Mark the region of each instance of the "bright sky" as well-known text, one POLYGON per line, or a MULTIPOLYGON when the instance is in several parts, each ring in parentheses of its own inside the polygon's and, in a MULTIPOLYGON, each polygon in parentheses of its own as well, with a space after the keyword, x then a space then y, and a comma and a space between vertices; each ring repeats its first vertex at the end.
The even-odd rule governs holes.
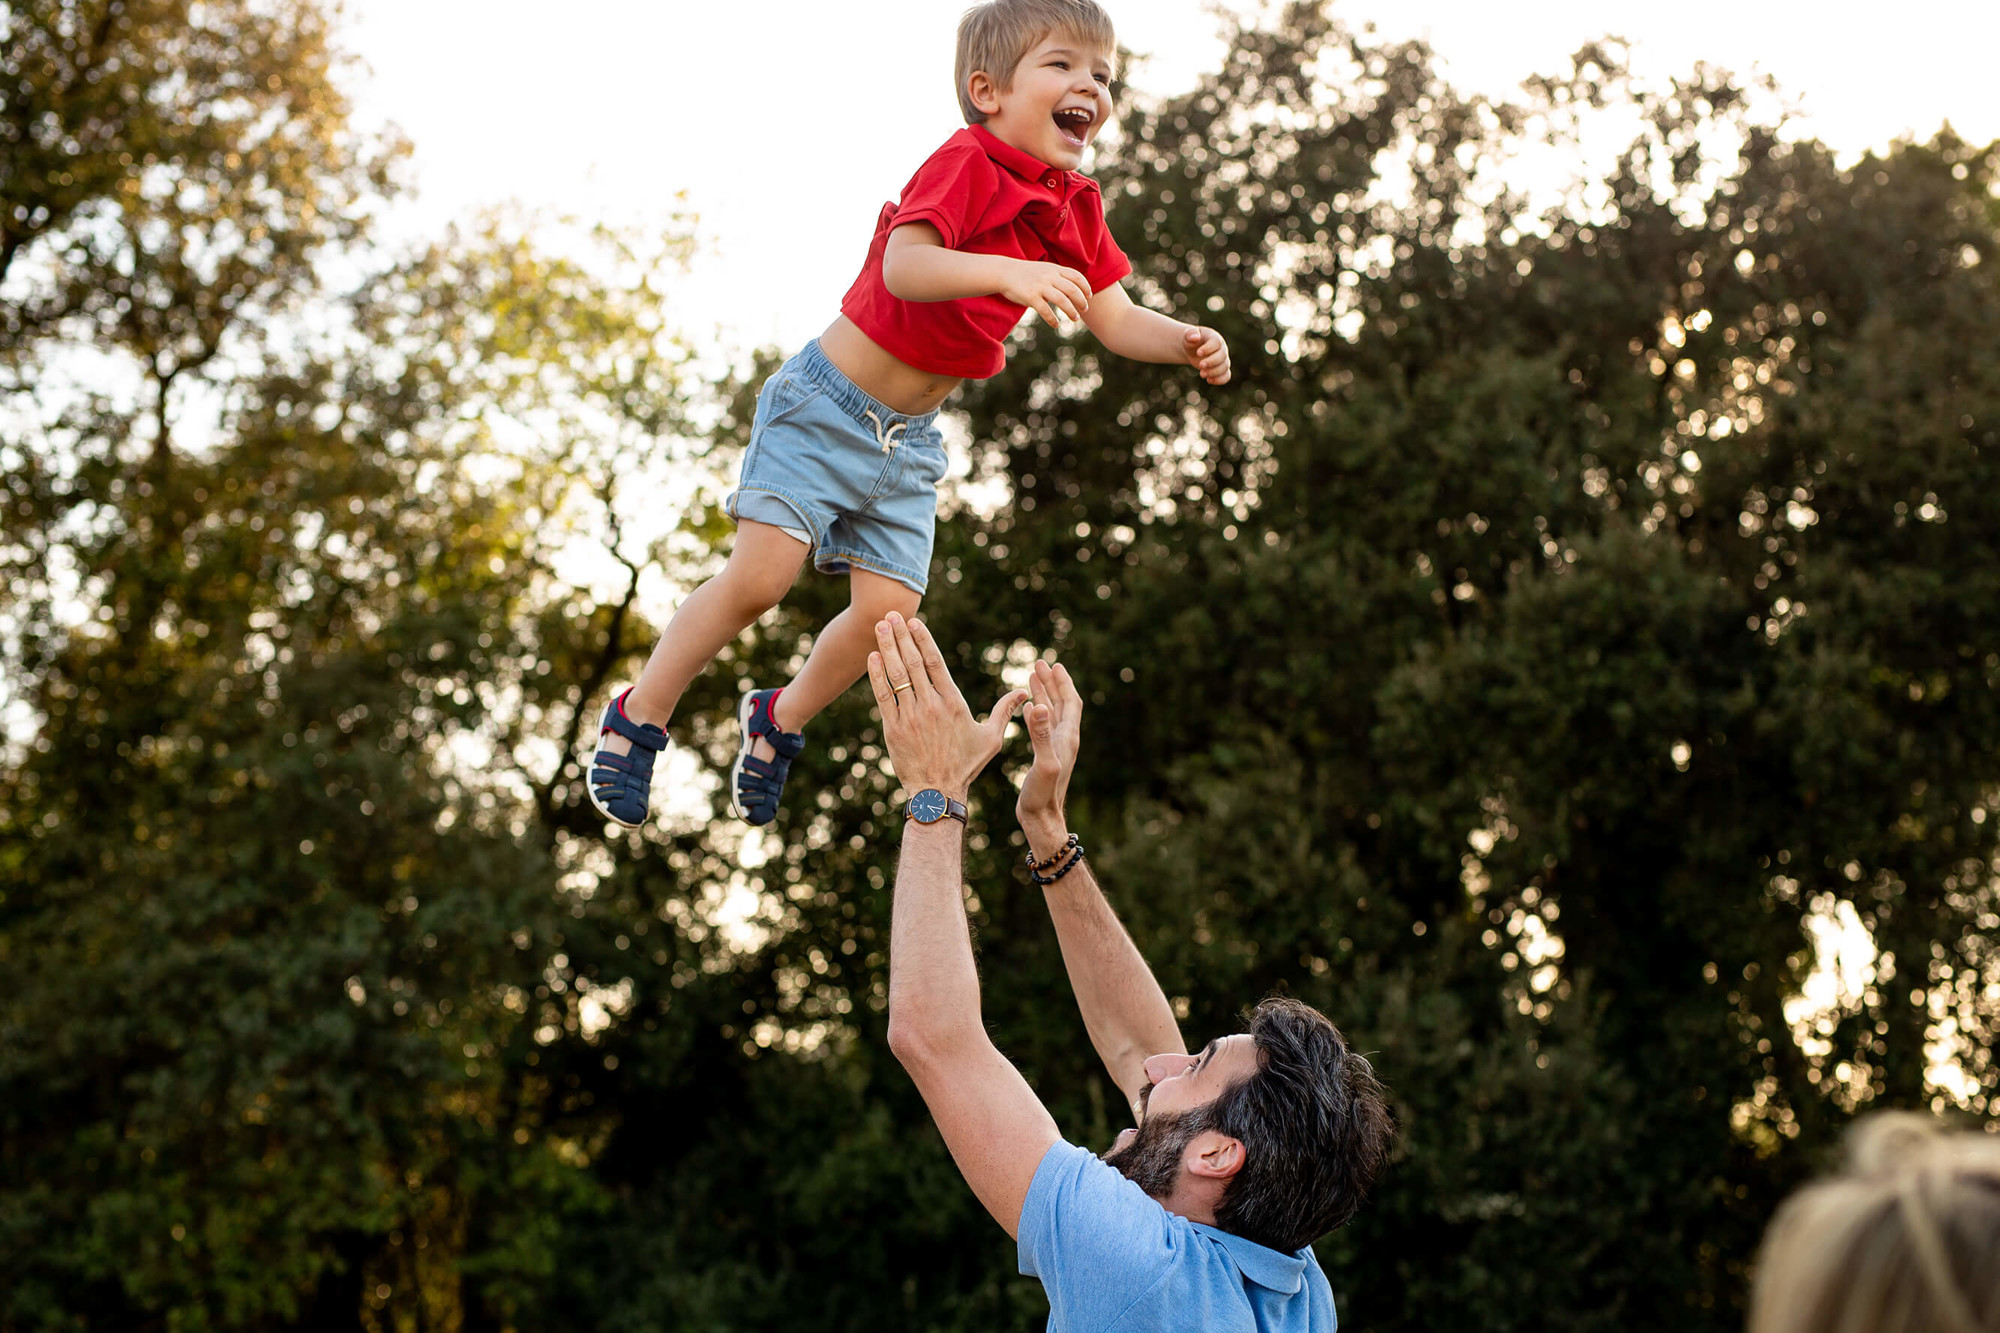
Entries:
MULTIPOLYGON (((532 0, 349 0, 346 45, 373 71, 354 87, 364 119, 395 121, 415 142, 420 198, 398 221, 415 234, 434 234, 447 221, 507 200, 583 218, 663 226, 683 191, 706 242, 675 321, 688 333, 737 345, 798 344, 828 323, 859 266, 875 216, 928 153, 960 126, 950 78, 959 0, 874 0, 857 6, 802 0, 723 4, 670 0, 574 0, 558 8, 532 0)), ((2000 43, 2000 5, 1987 0, 1907 0, 1891 5, 1840 0, 1808 8, 1714 0, 1663 5, 1622 0, 1543 0, 1531 7, 1470 0, 1345 0, 1337 9, 1349 24, 1429 40, 1460 87, 1505 95, 1530 73, 1556 70, 1582 42, 1608 33, 1630 39, 1644 73, 1684 72, 1697 60, 1774 74, 1822 139, 1850 154, 1913 130, 1925 138, 1946 120, 1975 142, 2000 138, 2000 85, 1989 64, 2000 43)), ((1205 0, 1106 0, 1125 44, 1147 58, 1129 80, 1146 93, 1180 92, 1218 61, 1220 26, 1205 0)))

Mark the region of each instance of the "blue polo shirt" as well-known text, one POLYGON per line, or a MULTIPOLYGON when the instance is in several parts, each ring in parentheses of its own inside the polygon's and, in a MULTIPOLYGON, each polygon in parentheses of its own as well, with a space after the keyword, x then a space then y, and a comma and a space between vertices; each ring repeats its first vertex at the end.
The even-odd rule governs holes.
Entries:
POLYGON ((1310 1247, 1288 1255, 1171 1213, 1115 1169, 1086 1150, 1058 1140, 1041 1161, 1025 1201, 1018 1231, 1020 1272, 1041 1279, 1052 1309, 1047 1333, 1143 1333, 1150 1330, 1199 1330, 1215 1333, 1334 1333, 1337 1319, 1330 1287, 1310 1247))

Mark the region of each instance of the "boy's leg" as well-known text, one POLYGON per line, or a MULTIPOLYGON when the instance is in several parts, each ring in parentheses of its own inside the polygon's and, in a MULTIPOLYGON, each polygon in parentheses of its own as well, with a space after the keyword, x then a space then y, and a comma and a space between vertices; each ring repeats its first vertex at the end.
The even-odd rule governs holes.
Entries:
MULTIPOLYGON (((625 702, 625 713, 634 723, 664 726, 688 685, 720 650, 771 607, 779 603, 794 582, 810 548, 777 527, 752 520, 740 521, 733 549, 725 569, 695 590, 678 608, 625 702)), ((632 742, 613 732, 601 737, 600 748, 615 754, 628 754, 632 742)))
MULTIPOLYGON (((893 609, 908 618, 916 613, 922 599, 919 593, 894 579, 855 567, 850 574, 851 604, 821 630, 803 668, 775 699, 771 718, 786 732, 796 732, 866 673, 868 654, 876 647, 874 625, 893 609)), ((752 756, 768 760, 776 753, 761 737, 753 743, 752 756)))

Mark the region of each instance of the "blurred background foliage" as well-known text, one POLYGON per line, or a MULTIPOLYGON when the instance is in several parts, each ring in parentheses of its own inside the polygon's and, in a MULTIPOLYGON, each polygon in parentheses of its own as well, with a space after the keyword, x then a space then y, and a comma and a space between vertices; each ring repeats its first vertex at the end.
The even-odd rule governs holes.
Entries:
MULTIPOLYGON (((1636 85, 1609 44, 1503 104, 1455 93, 1422 46, 1383 44, 1302 3, 1240 30, 1221 69, 1181 98, 1134 96, 1097 169, 1144 300, 1225 331, 1240 374, 1223 390, 1025 330, 1007 371, 963 396, 976 483, 945 502, 929 617, 975 699, 1043 648, 1069 663, 1092 702, 1071 820, 1198 1043, 1264 993, 1289 990, 1335 1015, 1394 1088, 1404 1138, 1373 1206, 1320 1247, 1347 1322, 1372 1329, 1733 1329, 1762 1221, 1860 1108, 1927 1105, 1993 1124, 2000 607, 1995 152, 1940 135, 1847 165, 1791 131, 1761 90, 1706 68, 1667 88, 1636 85), (1600 125, 1626 126, 1630 147, 1547 199, 1523 194, 1524 162, 1561 160, 1600 125)), ((719 381, 667 322, 686 226, 654 239, 494 217, 404 254, 371 244, 371 222, 400 187, 401 143, 350 125, 326 11, 308 0, 21 0, 0 6, 0 633, 9 734, 0 793, 0 1329, 1036 1328, 1046 1307, 961 1182, 882 1037, 895 789, 859 691, 820 720, 775 833, 734 824, 716 787, 740 690, 782 678, 845 589, 816 577, 729 650, 680 711, 675 806, 645 832, 606 840, 574 763, 594 708, 652 644, 639 584, 693 587, 728 551, 719 510, 770 353, 719 381)), ((990 1024, 1074 1140, 1102 1147, 1120 1114, 1082 1036, 1040 901, 1020 879, 1003 763, 980 790, 968 867, 990 1024)))

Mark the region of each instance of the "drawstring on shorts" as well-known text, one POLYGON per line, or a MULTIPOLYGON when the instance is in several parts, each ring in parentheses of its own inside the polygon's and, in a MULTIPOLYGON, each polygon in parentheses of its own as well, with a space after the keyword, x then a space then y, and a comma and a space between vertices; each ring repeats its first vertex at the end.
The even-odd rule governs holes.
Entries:
POLYGON ((877 440, 885 454, 892 454, 900 442, 900 437, 907 427, 908 421, 897 421, 887 424, 873 409, 865 409, 865 415, 873 424, 877 440))

